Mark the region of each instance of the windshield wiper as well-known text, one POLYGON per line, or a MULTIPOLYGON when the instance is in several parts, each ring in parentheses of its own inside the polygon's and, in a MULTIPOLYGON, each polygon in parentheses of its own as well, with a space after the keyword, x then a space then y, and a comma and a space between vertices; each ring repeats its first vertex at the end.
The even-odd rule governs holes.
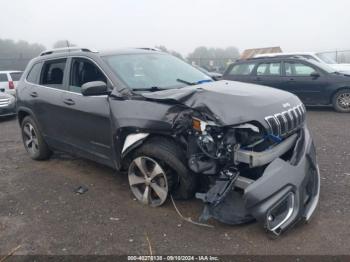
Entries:
POLYGON ((177 78, 179 79, 176 79, 176 81, 187 85, 195 85, 198 83, 194 82, 190 82, 182 79, 177 78))
POLYGON ((153 87, 143 88, 135 88, 131 90, 133 91, 157 91, 166 90, 165 88, 161 88, 156 86, 151 86, 153 87))
POLYGON ((209 79, 200 80, 196 82, 191 82, 181 79, 176 79, 177 82, 183 83, 187 85, 195 85, 204 83, 209 82, 213 82, 211 81, 213 80, 209 79))

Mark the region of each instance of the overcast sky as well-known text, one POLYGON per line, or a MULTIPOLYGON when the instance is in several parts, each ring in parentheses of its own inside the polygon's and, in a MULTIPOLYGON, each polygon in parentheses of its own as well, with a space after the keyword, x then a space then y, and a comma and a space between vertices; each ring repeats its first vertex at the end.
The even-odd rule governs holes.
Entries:
POLYGON ((162 45, 186 55, 196 47, 202 45, 212 47, 236 46, 242 51, 247 48, 274 46, 281 46, 284 51, 316 51, 340 49, 350 49, 350 0, 344 0, 203 0, 62 0, 0 0, 0 38, 7 38, 41 43, 50 48, 56 40, 67 39, 80 46, 91 47, 98 49, 110 49, 124 47, 138 47, 162 45))

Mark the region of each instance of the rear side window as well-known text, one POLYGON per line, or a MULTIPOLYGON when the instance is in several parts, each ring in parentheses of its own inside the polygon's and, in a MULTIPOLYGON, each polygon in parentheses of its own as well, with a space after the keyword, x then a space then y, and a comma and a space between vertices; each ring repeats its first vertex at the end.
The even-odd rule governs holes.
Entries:
POLYGON ((239 64, 233 65, 231 69, 228 73, 228 75, 247 75, 251 74, 251 73, 255 66, 255 63, 241 63, 243 64, 239 64))
POLYGON ((8 80, 7 75, 5 74, 0 74, 0 82, 7 82, 8 80))
POLYGON ((263 64, 259 64, 259 65, 257 68, 257 75, 262 76, 280 76, 281 74, 281 63, 261 63, 263 64))
POLYGON ((286 62, 284 63, 285 67, 285 70, 286 76, 310 76, 311 74, 312 73, 317 71, 312 67, 302 63, 298 63, 286 62))
POLYGON ((22 75, 22 72, 13 72, 15 73, 10 73, 10 75, 12 79, 12 81, 19 81, 22 75))
POLYGON ((41 73, 40 82, 41 85, 43 85, 59 89, 64 89, 63 82, 66 64, 66 59, 61 59, 57 60, 51 60, 44 63, 41 73))
POLYGON ((30 71, 26 78, 28 82, 36 84, 38 84, 39 77, 40 73, 41 66, 42 64, 40 63, 38 63, 34 65, 33 66, 30 71))

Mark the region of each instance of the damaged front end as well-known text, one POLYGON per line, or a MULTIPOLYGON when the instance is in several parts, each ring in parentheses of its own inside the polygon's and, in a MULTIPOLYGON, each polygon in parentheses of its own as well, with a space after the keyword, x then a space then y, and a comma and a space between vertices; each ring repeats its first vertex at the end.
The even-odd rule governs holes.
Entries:
POLYGON ((200 199, 206 204, 200 219, 204 222, 211 217, 225 223, 235 225, 257 220, 269 231, 278 235, 302 219, 308 220, 315 209, 318 201, 320 181, 314 146, 308 130, 305 124, 305 109, 301 104, 287 112, 275 115, 273 120, 269 117, 265 118, 268 129, 258 122, 251 122, 230 126, 221 126, 209 119, 204 120, 199 117, 192 117, 191 126, 188 130, 188 167, 200 176, 206 176, 209 181, 208 190, 204 193, 197 193, 196 197, 200 199))
MULTIPOLYGON (((166 129, 186 152, 187 165, 191 171, 197 174, 202 189, 195 195, 206 204, 201 217, 202 221, 212 218, 228 224, 241 224, 256 220, 262 224, 268 231, 278 235, 302 219, 309 220, 318 202, 320 181, 314 146, 305 122, 305 108, 297 97, 292 94, 271 88, 237 82, 220 81, 191 87, 141 94, 147 101, 155 102, 152 106, 164 106, 166 113, 152 109, 152 114, 163 115, 162 121, 168 125, 166 129)), ((159 116, 157 115, 157 129, 159 130, 159 116)), ((146 121, 147 127, 151 126, 150 121, 146 121)))

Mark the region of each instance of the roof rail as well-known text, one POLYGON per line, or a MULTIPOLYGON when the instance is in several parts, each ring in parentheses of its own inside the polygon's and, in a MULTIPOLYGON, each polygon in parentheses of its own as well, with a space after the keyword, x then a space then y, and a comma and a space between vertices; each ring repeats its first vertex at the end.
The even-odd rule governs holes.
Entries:
POLYGON ((75 47, 66 47, 64 48, 58 48, 47 50, 44 51, 40 53, 40 56, 48 55, 58 53, 70 52, 75 51, 90 52, 97 53, 97 51, 96 50, 92 50, 87 48, 75 47))
POLYGON ((301 55, 276 55, 274 56, 264 56, 252 57, 247 59, 243 59, 239 61, 250 60, 257 60, 271 58, 269 59, 282 58, 292 58, 303 59, 307 59, 301 55))
POLYGON ((151 47, 139 47, 135 49, 139 49, 153 51, 162 51, 160 49, 151 47))

